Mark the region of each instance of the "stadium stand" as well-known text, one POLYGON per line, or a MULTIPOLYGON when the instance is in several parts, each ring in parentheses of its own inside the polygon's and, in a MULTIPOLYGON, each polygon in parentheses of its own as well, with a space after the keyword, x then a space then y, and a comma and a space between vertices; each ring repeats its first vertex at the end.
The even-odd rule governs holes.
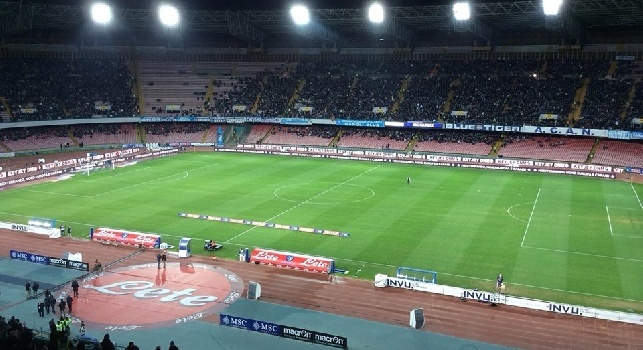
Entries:
POLYGON ((514 158, 525 158, 577 162, 585 162, 589 156, 594 140, 589 138, 559 137, 543 136, 521 135, 506 135, 499 153, 500 156, 514 158))
POLYGON ((597 164, 626 166, 639 167, 643 167, 643 143, 639 142, 631 142, 612 140, 601 140, 593 158, 593 163, 597 164))
POLYGON ((576 126, 581 126, 586 128, 609 129, 614 129, 618 128, 621 120, 620 115, 625 105, 627 99, 627 95, 633 83, 630 79, 603 79, 594 79, 589 83, 589 87, 586 95, 584 101, 579 122, 576 126))
POLYGON ((71 60, 49 59, 23 59, 19 60, 0 60, 0 96, 4 97, 12 112, 15 121, 36 120, 46 120, 70 118, 85 118, 98 115, 110 117, 131 116, 136 115, 136 106, 132 88, 132 77, 124 63, 114 60, 99 60, 81 59, 71 60))
POLYGON ((155 143, 164 144, 172 142, 188 142, 193 143, 210 142, 214 142, 214 138, 215 133, 210 132, 211 127, 216 127, 206 123, 152 123, 150 124, 146 124, 141 128, 145 133, 145 141, 148 143, 155 143))
POLYGON ((490 153, 492 144, 498 136, 497 134, 475 132, 471 131, 457 131, 449 132, 428 130, 418 133, 418 141, 414 147, 415 151, 425 152, 444 153, 480 155, 486 155, 490 153))
POLYGON ((410 140, 413 135, 413 131, 405 130, 375 129, 371 128, 353 128, 351 129, 344 129, 340 138, 337 143, 337 147, 352 148, 391 149, 392 150, 405 150, 410 140))
POLYGON ((108 124, 102 123, 100 124, 88 124, 71 126, 71 132, 73 136, 78 142, 82 142, 84 146, 97 145, 119 145, 137 143, 137 132, 135 126, 132 124, 108 124))
POLYGON ((271 129, 273 125, 261 124, 259 125, 255 125, 253 126, 251 131, 244 142, 251 144, 259 143, 266 135, 271 129))
POLYGON ((310 127, 306 126, 300 127, 294 127, 278 126, 273 129, 266 138, 265 143, 272 144, 295 145, 324 146, 328 146, 335 135, 336 135, 338 128, 333 126, 329 127, 310 127))

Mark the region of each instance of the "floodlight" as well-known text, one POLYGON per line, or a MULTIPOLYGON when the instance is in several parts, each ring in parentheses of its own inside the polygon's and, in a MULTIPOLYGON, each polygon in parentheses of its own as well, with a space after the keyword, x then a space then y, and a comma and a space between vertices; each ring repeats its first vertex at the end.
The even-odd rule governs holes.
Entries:
POLYGON ((168 5, 160 5, 158 15, 159 15, 159 19, 164 26, 169 27, 176 27, 179 22, 179 13, 176 7, 168 5))
POLYGON ((99 24, 106 24, 112 21, 112 11, 110 6, 101 2, 99 2, 92 5, 91 10, 91 17, 93 21, 99 24))
POLYGON ((384 10, 383 6, 379 3, 375 3, 371 4, 368 10, 368 17, 371 23, 382 23, 384 20, 384 10))
POLYGON ((310 19, 309 11, 308 8, 302 5, 295 5, 290 8, 290 14, 295 24, 300 25, 305 25, 309 23, 310 19))
POLYGON ((470 4, 467 2, 458 2, 453 5, 453 14, 455 19, 460 21, 469 20, 471 15, 471 11, 470 4))
POLYGON ((563 2, 563 0, 543 0, 543 11, 545 15, 549 16, 553 16, 557 15, 563 2))

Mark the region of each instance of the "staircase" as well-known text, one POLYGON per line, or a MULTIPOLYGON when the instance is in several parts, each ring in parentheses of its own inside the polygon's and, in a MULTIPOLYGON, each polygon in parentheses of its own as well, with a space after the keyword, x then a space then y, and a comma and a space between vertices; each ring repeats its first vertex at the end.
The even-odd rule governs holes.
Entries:
POLYGON ((641 83, 641 81, 636 80, 632 85, 628 93, 627 99, 623 108, 623 109, 620 114, 620 121, 622 124, 626 120, 628 112, 633 101, 635 97, 637 85, 641 83))
POLYGON ((611 77, 614 76, 615 73, 618 65, 618 61, 614 60, 612 60, 611 62, 610 60, 610 65, 607 72, 607 75, 611 77))
POLYGON ((574 97, 574 104, 570 113, 569 114, 567 119, 568 125, 572 126, 579 120, 585 98, 590 80, 590 78, 584 78, 580 87, 576 91, 574 97))
POLYGON ((133 86, 134 93, 137 97, 138 101, 139 112, 140 116, 145 114, 145 104, 142 92, 142 85, 140 76, 139 71, 139 64, 138 59, 134 59, 132 63, 131 69, 134 77, 135 77, 135 86, 133 86))
POLYGON ((4 97, 0 96, 0 102, 3 106, 6 112, 6 114, 3 114, 2 117, 3 121, 6 122, 10 122, 13 117, 10 107, 6 101, 4 97))
MULTIPOLYGON (((447 97, 443 105, 442 111, 443 115, 444 113, 448 113, 451 109, 451 104, 455 95, 454 89, 452 88, 459 86, 460 86, 461 82, 459 78, 455 78, 451 83, 451 87, 447 95, 447 97)), ((438 118, 442 121, 440 116, 440 118, 438 118)))
POLYGON ((598 148, 600 142, 599 138, 596 138, 594 142, 586 160, 585 163, 589 164, 590 163, 591 163, 595 155, 596 151, 598 148))
POLYGON ((205 97, 205 101, 212 101, 213 93, 215 82, 215 78, 214 76, 210 76, 209 79, 209 83, 207 88, 205 97))
POLYGON ((6 152, 10 152, 12 151, 9 147, 4 144, 5 143, 0 142, 0 147, 6 151, 6 152))
POLYGON ((350 92, 351 94, 354 90, 359 80, 359 76, 357 75, 356 75, 350 87, 350 92))
POLYGON ((497 157, 498 154, 502 146, 504 139, 504 135, 501 135, 492 145, 492 147, 488 155, 490 157, 497 157))
POLYGON ((268 82, 268 75, 264 75, 262 79, 262 89, 258 92, 251 108, 251 113, 254 114, 256 113, 259 107, 261 99, 263 88, 264 90, 267 86, 268 82))
POLYGON ((146 142, 145 135, 145 127, 144 129, 143 125, 139 125, 138 129, 137 127, 138 138, 139 142, 143 144, 147 143, 146 142))
POLYGON ((548 67, 548 62, 546 59, 541 67, 540 66, 539 73, 541 73, 542 74, 546 72, 548 67))
POLYGON ((73 146, 77 147, 79 146, 79 142, 77 138, 75 137, 74 136, 72 131, 68 131, 68 137, 71 139, 73 146))
POLYGON ((395 115, 400 105, 403 101, 405 92, 406 92, 411 81, 411 77, 406 77, 402 82, 399 90, 396 95, 396 98, 391 107, 389 111, 388 110, 389 115, 395 115))
POLYGON ((417 134, 414 134, 407 145, 405 149, 406 152, 411 152, 414 150, 415 146, 418 142, 418 138, 417 134))
POLYGON ((273 126, 275 125, 271 126, 269 130, 266 133, 259 141, 260 144, 264 144, 263 143, 268 136, 270 135, 273 130, 274 130, 275 126, 273 126))
POLYGON ((328 146, 329 147, 336 147, 343 133, 343 130, 339 130, 338 132, 333 138, 330 142, 328 146))
POLYGON ((295 102, 296 102, 300 95, 300 93, 303 89, 306 83, 306 80, 307 79, 303 78, 299 80, 299 81, 288 102, 287 106, 287 110, 291 109, 295 102))

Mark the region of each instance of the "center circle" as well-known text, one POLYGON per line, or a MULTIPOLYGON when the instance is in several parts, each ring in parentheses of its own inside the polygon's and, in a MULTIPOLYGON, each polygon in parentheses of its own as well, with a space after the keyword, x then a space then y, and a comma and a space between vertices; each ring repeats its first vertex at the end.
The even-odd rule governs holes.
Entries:
POLYGON ((291 184, 277 188, 274 192, 274 196, 282 200, 297 203, 301 203, 319 205, 331 205, 352 203, 364 201, 369 199, 375 195, 374 191, 367 187, 359 185, 343 183, 323 182, 291 184))
POLYGON ((238 299, 243 291, 244 285, 242 279, 233 273, 220 267, 194 263, 168 263, 166 267, 159 269, 156 263, 128 266, 105 271, 97 275, 91 275, 80 281, 79 296, 74 298, 72 315, 76 318, 84 321, 89 328, 115 330, 149 329, 163 327, 195 321, 212 314, 216 314, 238 299))

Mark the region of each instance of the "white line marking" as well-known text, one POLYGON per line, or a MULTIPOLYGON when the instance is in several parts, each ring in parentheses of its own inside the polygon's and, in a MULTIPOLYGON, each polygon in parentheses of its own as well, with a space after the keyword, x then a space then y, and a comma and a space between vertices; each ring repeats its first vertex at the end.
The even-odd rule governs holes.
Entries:
POLYGON ((521 247, 523 247, 530 224, 539 198, 539 196, 541 192, 541 188, 539 188, 537 195, 528 220, 527 224, 521 243, 521 247))
POLYGON ((614 234, 613 233, 613 228, 611 223, 611 219, 609 211, 608 206, 605 206, 607 214, 608 221, 609 225, 610 233, 613 237, 614 234))
POLYGON ((66 196, 74 197, 87 198, 92 198, 92 196, 81 195, 65 193, 55 192, 46 191, 42 191, 30 189, 26 189, 25 191, 29 192, 38 193, 55 195, 66 196))
MULTIPOLYGON (((512 282, 513 285, 550 291, 554 291, 573 294, 597 297, 630 302, 643 303, 643 300, 638 300, 601 295, 553 288, 523 284, 512 282)), ((363 265, 378 266, 397 269, 400 265, 394 265, 357 260, 342 258, 333 258, 335 260, 361 264, 363 265)), ((495 280, 449 273, 445 272, 438 272, 439 274, 461 278, 483 281, 495 282, 495 280)), ((99 227, 102 225, 74 222, 72 221, 56 220, 62 222, 69 223, 91 227, 99 227)), ((159 234, 160 236, 167 237, 171 237, 179 239, 186 237, 185 235, 159 234)), ((32 217, 34 216, 3 212, 0 212, 0 214, 23 217, 32 217)), ((241 247, 247 247, 249 245, 230 242, 228 244, 241 247)), ((265 249, 274 250, 279 250, 278 248, 264 247, 265 249)), ((539 249, 541 248, 527 247, 525 248, 539 249)), ((300 253, 304 255, 309 253, 300 253)))
POLYGON ((542 190, 552 191, 569 193, 582 194, 592 194, 604 196, 615 196, 626 197, 630 197, 632 196, 628 194, 610 193, 599 192, 581 191, 576 191, 560 189, 554 189, 542 188, 542 190))
POLYGON ((630 185, 634 193, 641 208, 642 210, 643 208, 643 204, 640 199, 637 192, 636 191, 632 183, 630 183, 630 185))
MULTIPOLYGON (((177 175, 185 173, 186 174, 190 171, 194 171, 206 168, 213 166, 218 165, 218 163, 214 163, 207 166, 191 169, 163 177, 154 179, 148 181, 142 182, 128 186, 116 188, 116 189, 96 194, 88 198, 93 198, 107 194, 119 191, 126 189, 137 187, 142 185, 158 183, 162 183, 164 182, 159 180, 167 179, 177 175)), ((184 175, 184 179, 187 175, 184 175)))
POLYGON ((105 179, 109 179, 123 175, 126 175, 131 173, 140 171, 152 168, 150 167, 145 167, 137 169, 123 172, 120 172, 114 175, 109 175, 101 177, 97 179, 91 180, 77 180, 80 182, 86 182, 88 183, 100 181, 105 179))
POLYGON ((514 207, 527 204, 531 204, 533 202, 527 202, 525 203, 521 203, 513 205, 508 208, 506 212, 513 218, 524 223, 527 223, 527 221, 519 218, 515 216, 511 213, 511 211, 514 207))
POLYGON ((546 248, 534 247, 529 246, 525 246, 522 248, 534 249, 543 251, 547 251, 568 254, 570 254, 586 256, 599 258, 619 260, 625 261, 638 262, 643 262, 643 260, 639 259, 626 258, 620 257, 602 255, 586 253, 573 251, 562 250, 546 248))
MULTIPOLYGON (((272 217, 265 220, 264 221, 268 222, 301 206, 302 205, 307 203, 322 195, 331 191, 374 170, 380 167, 382 165, 378 165, 361 173, 343 182, 329 188, 311 197, 306 200, 295 205, 290 208, 285 210, 278 214, 272 217)), ((252 231, 259 226, 253 226, 228 240, 223 243, 228 243, 237 238, 245 234, 246 233, 252 231)))

